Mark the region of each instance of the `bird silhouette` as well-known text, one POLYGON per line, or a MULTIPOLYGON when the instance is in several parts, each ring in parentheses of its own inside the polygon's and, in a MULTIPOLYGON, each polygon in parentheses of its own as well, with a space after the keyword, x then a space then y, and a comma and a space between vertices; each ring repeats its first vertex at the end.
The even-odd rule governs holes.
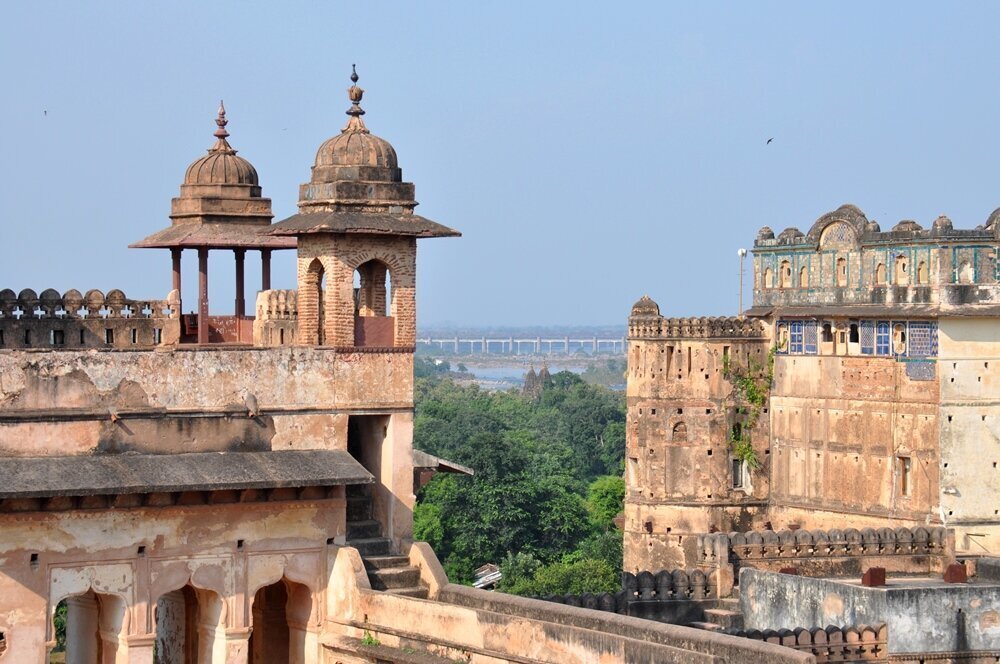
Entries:
POLYGON ((774 139, 772 138, 774 137, 770 138, 766 141, 766 145, 769 145, 774 139))
POLYGON ((43 110, 43 115, 46 116, 47 116, 47 110, 43 110))

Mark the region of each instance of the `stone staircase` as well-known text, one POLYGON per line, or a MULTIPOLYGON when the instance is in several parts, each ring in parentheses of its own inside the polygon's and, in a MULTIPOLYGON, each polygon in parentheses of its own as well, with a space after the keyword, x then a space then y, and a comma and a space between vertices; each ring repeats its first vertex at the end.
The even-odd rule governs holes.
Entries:
POLYGON ((739 608, 738 600, 727 599, 723 601, 724 605, 717 608, 705 609, 705 620, 703 621, 689 623, 689 626, 712 631, 723 631, 729 629, 743 629, 744 617, 739 608))
POLYGON ((372 518, 371 485, 352 485, 347 488, 347 545, 356 548, 362 557, 372 589, 399 595, 424 599, 428 598, 428 588, 420 582, 420 572, 418 568, 409 564, 409 558, 394 551, 391 540, 383 536, 381 524, 372 518))

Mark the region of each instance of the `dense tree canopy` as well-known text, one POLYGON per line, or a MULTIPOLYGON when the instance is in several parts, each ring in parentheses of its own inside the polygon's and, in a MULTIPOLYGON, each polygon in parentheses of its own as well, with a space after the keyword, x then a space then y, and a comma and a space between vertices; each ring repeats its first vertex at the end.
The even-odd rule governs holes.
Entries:
POLYGON ((469 582, 474 570, 485 563, 500 563, 505 574, 501 589, 522 594, 544 594, 584 583, 592 591, 616 585, 621 565, 621 534, 611 522, 621 510, 625 486, 621 478, 624 450, 624 400, 622 394, 584 383, 575 373, 558 372, 536 400, 514 391, 490 393, 473 386, 457 386, 440 367, 418 359, 414 443, 417 448, 475 469, 475 477, 438 474, 420 493, 415 511, 415 536, 432 544, 453 580, 469 582))

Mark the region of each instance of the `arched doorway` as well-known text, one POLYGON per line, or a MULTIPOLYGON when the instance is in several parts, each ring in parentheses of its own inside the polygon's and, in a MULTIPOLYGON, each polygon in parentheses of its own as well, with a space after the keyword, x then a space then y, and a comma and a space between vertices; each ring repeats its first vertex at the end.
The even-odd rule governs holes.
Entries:
POLYGON ((395 309, 393 305, 391 283, 391 274, 387 265, 380 260, 372 259, 358 266, 354 275, 355 347, 390 347, 394 346, 395 328, 395 309))
POLYGON ((249 643, 249 664, 287 664, 305 661, 308 626, 312 612, 312 594, 306 586, 284 579, 260 588, 255 594, 252 606, 252 630, 249 643))
POLYGON ((68 597, 58 603, 52 617, 56 645, 50 653, 49 662, 53 664, 97 664, 109 661, 115 661, 120 635, 122 631, 126 607, 123 598, 111 595, 100 594, 90 591, 68 597))
POLYGON ((299 294, 299 302, 300 318, 305 324, 304 337, 307 342, 311 338, 318 345, 322 345, 326 342, 325 317, 325 271, 322 263, 319 258, 314 258, 307 268, 303 293, 299 294), (309 310, 314 308, 315 315, 309 310))
POLYGON ((216 593, 187 585, 182 588, 164 594, 157 600, 154 611, 156 635, 156 651, 155 664, 208 664, 225 661, 225 641, 221 599, 216 593))

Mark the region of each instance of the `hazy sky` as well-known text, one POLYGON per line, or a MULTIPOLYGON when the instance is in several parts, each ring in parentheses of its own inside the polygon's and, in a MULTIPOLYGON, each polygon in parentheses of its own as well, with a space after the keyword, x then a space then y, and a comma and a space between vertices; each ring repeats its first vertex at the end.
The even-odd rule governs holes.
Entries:
MULTIPOLYGON (((278 220, 295 212, 299 183, 307 182, 317 147, 344 126, 351 63, 357 63, 369 128, 395 145, 406 181, 415 182, 420 214, 463 231, 464 238, 421 241, 418 262, 420 324, 624 324, 632 301, 648 292, 668 315, 717 315, 736 312, 739 246, 750 246, 759 226, 808 228, 818 215, 851 201, 886 228, 907 217, 926 225, 944 212, 960 227, 976 227, 1000 204, 996 155, 1000 146, 997 39, 1000 3, 807 3, 359 2, 57 3, 27 0, 4 5, 0 19, 0 128, 0 288, 121 289, 133 297, 163 297, 170 286, 169 252, 125 247, 164 226, 187 165, 211 146, 217 100, 226 100, 232 145, 255 165, 278 220)), ((232 254, 218 253, 211 261, 211 307, 221 313, 232 310, 232 254)), ((295 287, 292 255, 288 251, 274 266, 274 287, 295 287)), ((197 266, 193 252, 185 252, 185 301, 192 307, 197 266)), ((250 260, 249 283, 258 283, 256 260, 250 260)))

